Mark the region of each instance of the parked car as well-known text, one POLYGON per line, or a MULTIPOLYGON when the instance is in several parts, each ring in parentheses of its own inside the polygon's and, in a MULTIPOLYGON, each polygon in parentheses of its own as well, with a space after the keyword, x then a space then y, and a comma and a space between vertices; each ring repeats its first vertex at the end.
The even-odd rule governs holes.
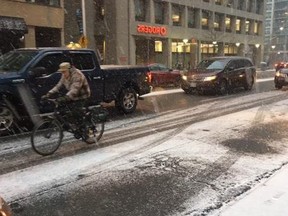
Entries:
POLYGON ((6 203, 4 199, 0 196, 0 216, 12 216, 12 211, 8 204, 6 203))
POLYGON ((221 57, 213 57, 202 61, 198 64, 196 68, 189 71, 184 75, 182 76, 181 87, 186 93, 190 93, 194 90, 201 91, 211 90, 222 95, 227 94, 229 90, 240 87, 244 87, 245 90, 251 90, 255 81, 256 75, 256 68, 250 59, 245 57, 236 56, 230 57, 225 56, 221 57))
POLYGON ((288 62, 285 62, 281 61, 283 62, 278 62, 274 64, 274 65, 276 72, 282 68, 288 68, 288 62))
POLYGON ((275 88, 280 89, 284 86, 288 85, 288 68, 281 68, 283 69, 279 69, 275 74, 274 80, 275 88))
POLYGON ((154 64, 149 64, 148 67, 150 71, 151 81, 152 86, 164 86, 171 85, 178 86, 180 85, 181 75, 180 70, 175 70, 171 69, 166 66, 162 64, 156 63, 152 63, 154 64))

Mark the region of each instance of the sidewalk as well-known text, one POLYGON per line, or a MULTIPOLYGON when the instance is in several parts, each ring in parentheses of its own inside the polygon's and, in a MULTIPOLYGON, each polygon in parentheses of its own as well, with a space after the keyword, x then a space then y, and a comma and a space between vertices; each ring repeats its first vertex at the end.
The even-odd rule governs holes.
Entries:
POLYGON ((249 191, 242 197, 239 200, 223 209, 219 215, 222 216, 288 216, 288 164, 282 168, 282 169, 278 171, 268 179, 264 182, 249 191))
POLYGON ((256 72, 256 76, 258 79, 267 78, 274 77, 275 75, 275 69, 268 69, 264 71, 262 71, 259 69, 258 68, 256 72))

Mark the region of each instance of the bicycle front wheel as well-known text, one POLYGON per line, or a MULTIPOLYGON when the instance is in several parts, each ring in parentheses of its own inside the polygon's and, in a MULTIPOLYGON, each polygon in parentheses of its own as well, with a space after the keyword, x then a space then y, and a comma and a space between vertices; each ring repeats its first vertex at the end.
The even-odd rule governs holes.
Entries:
POLYGON ((32 133, 31 138, 31 142, 33 150, 37 153, 44 156, 50 155, 54 153, 59 147, 62 141, 63 137, 63 131, 61 126, 59 122, 54 120, 47 120, 43 121, 34 127, 32 133))

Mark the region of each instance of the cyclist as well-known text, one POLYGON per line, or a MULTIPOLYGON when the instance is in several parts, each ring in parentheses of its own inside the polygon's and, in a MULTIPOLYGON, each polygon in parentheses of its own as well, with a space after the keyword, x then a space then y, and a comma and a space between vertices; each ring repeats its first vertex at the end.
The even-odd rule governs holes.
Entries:
POLYGON ((83 106, 91 94, 89 85, 87 80, 84 74, 80 70, 73 66, 68 62, 62 62, 59 66, 58 71, 62 73, 61 79, 59 81, 46 95, 42 96, 42 99, 49 98, 54 94, 59 93, 60 89, 64 86, 68 92, 63 96, 59 96, 56 100, 60 106, 67 105, 71 109, 73 117, 78 120, 82 117, 83 112, 81 112, 83 106))

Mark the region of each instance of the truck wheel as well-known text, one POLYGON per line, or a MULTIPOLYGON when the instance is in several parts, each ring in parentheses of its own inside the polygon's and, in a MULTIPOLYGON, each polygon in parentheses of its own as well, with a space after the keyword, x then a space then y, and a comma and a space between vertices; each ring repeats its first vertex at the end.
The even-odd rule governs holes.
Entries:
POLYGON ((137 95, 134 89, 130 88, 127 88, 123 90, 122 91, 119 96, 119 97, 116 101, 116 107, 122 111, 126 114, 133 113, 135 110, 137 105, 138 99, 137 100, 137 95))
POLYGON ((13 113, 7 106, 0 104, 0 132, 5 132, 10 129, 11 129, 13 122, 14 117, 13 113))

